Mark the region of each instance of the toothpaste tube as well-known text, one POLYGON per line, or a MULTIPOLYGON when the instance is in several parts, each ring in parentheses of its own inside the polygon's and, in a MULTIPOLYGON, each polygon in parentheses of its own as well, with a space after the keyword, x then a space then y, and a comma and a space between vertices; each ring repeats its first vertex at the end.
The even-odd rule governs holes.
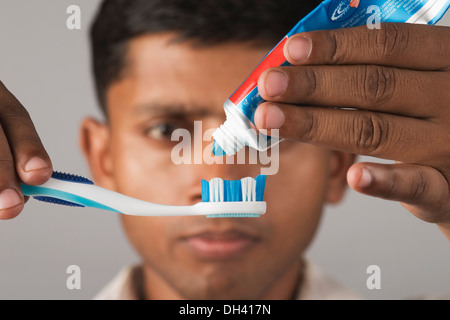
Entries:
POLYGON ((295 34, 308 31, 336 29, 359 26, 368 23, 368 19, 374 14, 374 10, 379 10, 379 22, 413 23, 420 24, 435 24, 444 14, 450 6, 450 0, 360 0, 326 0, 296 24, 293 28, 266 56, 244 82, 230 97, 224 104, 224 109, 227 119, 213 134, 214 139, 213 152, 215 156, 233 155, 243 147, 248 146, 263 152, 281 140, 277 138, 259 134, 259 140, 254 127, 254 114, 257 107, 264 101, 259 94, 257 86, 258 79, 264 70, 273 67, 289 65, 283 54, 283 48, 288 38, 295 34))

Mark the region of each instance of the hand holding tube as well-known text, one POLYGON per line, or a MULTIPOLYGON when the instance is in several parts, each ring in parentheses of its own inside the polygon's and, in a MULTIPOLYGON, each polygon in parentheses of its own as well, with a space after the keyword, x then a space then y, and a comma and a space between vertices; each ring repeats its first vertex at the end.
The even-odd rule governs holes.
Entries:
POLYGON ((258 128, 269 129, 280 129, 280 136, 341 151, 393 160, 395 164, 356 163, 348 172, 348 182, 353 189, 368 195, 401 202, 403 206, 420 219, 437 224, 446 236, 450 239, 450 73, 450 28, 423 25, 401 24, 383 24, 381 30, 369 30, 366 26, 339 30, 309 32, 290 38, 285 47, 285 56, 293 66, 270 69, 263 73, 258 83, 262 97, 269 101, 259 106, 255 113, 255 123, 258 128))

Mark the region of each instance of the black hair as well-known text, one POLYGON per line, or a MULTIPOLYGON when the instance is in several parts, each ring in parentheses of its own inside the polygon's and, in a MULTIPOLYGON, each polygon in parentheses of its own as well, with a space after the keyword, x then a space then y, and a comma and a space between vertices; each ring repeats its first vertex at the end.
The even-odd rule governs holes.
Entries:
POLYGON ((102 109, 106 114, 106 91, 111 84, 120 79, 123 73, 128 41, 137 36, 148 33, 174 32, 178 37, 173 40, 182 41, 189 40, 201 46, 210 46, 230 42, 247 42, 256 46, 274 46, 300 19, 314 8, 321 1, 317 0, 104 0, 100 7, 92 24, 90 33, 91 41, 93 71, 98 100, 102 109))

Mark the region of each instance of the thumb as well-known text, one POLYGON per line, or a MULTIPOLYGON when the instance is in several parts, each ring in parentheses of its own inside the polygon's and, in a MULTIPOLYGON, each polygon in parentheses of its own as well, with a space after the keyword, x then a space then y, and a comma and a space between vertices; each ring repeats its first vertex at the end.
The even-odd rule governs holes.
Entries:
POLYGON ((446 225, 450 224, 449 186, 443 175, 438 171, 430 167, 403 163, 389 164, 367 163, 356 163, 347 171, 347 180, 351 188, 360 193, 389 200, 400 201, 405 208, 416 216, 424 221, 446 225))

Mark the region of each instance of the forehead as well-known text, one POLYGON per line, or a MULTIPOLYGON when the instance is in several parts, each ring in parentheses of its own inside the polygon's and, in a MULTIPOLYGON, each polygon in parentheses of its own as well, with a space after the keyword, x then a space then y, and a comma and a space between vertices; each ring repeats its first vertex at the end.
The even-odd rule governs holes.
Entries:
POLYGON ((216 103, 220 100, 220 106, 246 78, 271 48, 255 48, 248 44, 236 43, 229 43, 205 47, 196 47, 191 42, 173 43, 174 34, 164 33, 139 36, 129 42, 126 58, 126 65, 123 78, 111 86, 108 92, 108 105, 117 100, 117 95, 127 96, 135 104, 164 100, 169 103, 201 103, 193 100, 200 99, 205 103, 216 103))

